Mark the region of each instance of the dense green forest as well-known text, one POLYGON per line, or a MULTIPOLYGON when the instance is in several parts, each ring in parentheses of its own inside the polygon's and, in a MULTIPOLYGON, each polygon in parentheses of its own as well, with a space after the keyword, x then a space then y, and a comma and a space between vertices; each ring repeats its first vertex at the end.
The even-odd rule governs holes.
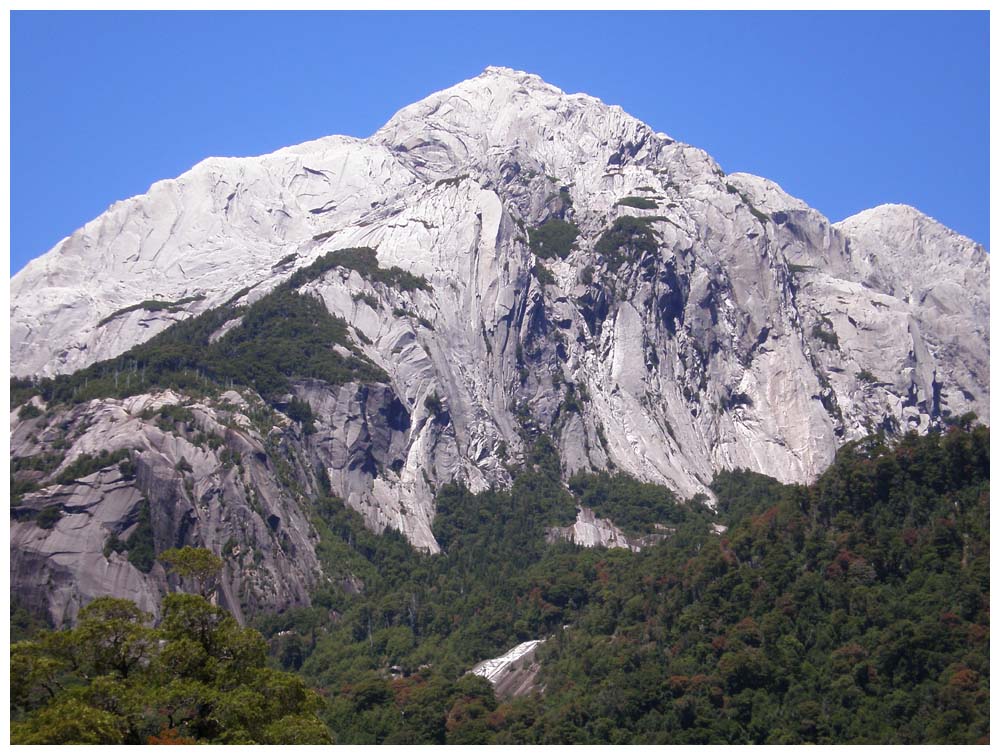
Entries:
POLYGON ((298 676, 268 667, 266 642, 256 630, 240 627, 229 613, 211 604, 205 597, 223 562, 206 550, 187 548, 160 553, 160 560, 205 594, 174 593, 164 597, 160 626, 149 627, 150 618, 128 600, 99 597, 81 610, 75 628, 58 631, 35 631, 33 639, 16 642, 11 647, 11 743, 18 744, 175 744, 210 742, 232 744, 331 743, 330 731, 316 715, 325 701, 298 676))
POLYGON ((580 475, 564 488, 551 444, 537 441, 509 491, 470 492, 454 485, 440 491, 434 529, 444 553, 432 556, 415 552, 398 534, 373 535, 330 494, 315 500, 312 515, 322 538, 320 554, 332 583, 315 593, 313 606, 258 618, 255 629, 241 630, 197 596, 169 595, 165 604, 167 619, 154 631, 119 605, 109 618, 105 601, 92 604, 75 630, 39 633, 12 648, 12 735, 15 741, 146 741, 149 737, 214 741, 382 743, 976 743, 989 738, 989 430, 980 426, 894 440, 874 437, 844 446, 830 469, 812 486, 786 486, 751 472, 727 472, 716 477, 717 512, 617 475, 580 475), (622 518, 638 533, 658 522, 670 524, 669 538, 638 553, 545 542, 545 527, 570 522, 577 502, 622 518), (498 700, 488 682, 465 671, 527 639, 539 639, 537 691, 524 697, 498 700), (193 631, 173 617, 182 608, 220 628, 220 639, 193 631), (349 575, 365 586, 357 595, 331 586, 349 575), (295 690, 284 709, 267 690, 295 690), (191 658, 211 659, 203 671, 191 658))

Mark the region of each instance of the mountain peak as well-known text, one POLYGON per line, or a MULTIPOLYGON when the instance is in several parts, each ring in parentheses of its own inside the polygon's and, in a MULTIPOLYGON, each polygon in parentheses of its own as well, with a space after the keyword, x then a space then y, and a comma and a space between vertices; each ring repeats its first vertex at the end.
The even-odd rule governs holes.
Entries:
POLYGON ((929 221, 941 225, 940 223, 911 205, 899 203, 885 203, 861 211, 841 221, 836 225, 854 225, 871 223, 888 224, 895 224, 929 221))
POLYGON ((547 81, 537 74, 521 70, 500 66, 487 66, 479 75, 456 84, 452 88, 466 87, 470 88, 478 86, 493 84, 500 84, 510 87, 521 94, 532 93, 554 96, 585 98, 592 101, 596 104, 605 105, 601 101, 587 95, 569 95, 563 90, 547 81))
POLYGON ((535 78, 539 78, 537 75, 508 67, 502 66, 494 66, 490 65, 485 67, 481 75, 486 75, 509 76, 517 78, 525 76, 530 76, 535 78))
POLYGON ((876 238, 885 246, 897 249, 919 250, 934 249, 936 254, 961 258, 967 263, 976 263, 986 256, 985 249, 975 241, 953 230, 911 205, 896 203, 886 203, 861 211, 833 225, 850 237, 861 237, 876 238))
POLYGON ((557 87, 547 82, 538 75, 533 73, 508 67, 500 66, 487 66, 480 75, 467 81, 475 81, 476 79, 491 78, 500 78, 513 80, 522 83, 528 83, 541 86, 547 89, 552 89, 560 91, 557 87))
POLYGON ((414 171, 425 177, 442 177, 470 167, 508 159, 556 174, 559 169, 571 173, 576 166, 608 159, 624 145, 649 145, 658 140, 667 145, 672 141, 622 110, 586 94, 568 94, 536 75, 510 68, 489 66, 480 75, 444 89, 398 111, 370 140, 374 143, 411 156, 414 171))
POLYGON ((555 111, 565 108, 567 99, 578 103, 583 96, 594 106, 608 107, 598 100, 582 95, 571 96, 534 74, 505 67, 489 66, 480 74, 433 93, 418 101, 401 109, 376 134, 390 133, 411 121, 430 122, 426 125, 448 125, 470 129, 488 126, 499 118, 523 114, 535 117, 543 115, 546 110, 555 111))

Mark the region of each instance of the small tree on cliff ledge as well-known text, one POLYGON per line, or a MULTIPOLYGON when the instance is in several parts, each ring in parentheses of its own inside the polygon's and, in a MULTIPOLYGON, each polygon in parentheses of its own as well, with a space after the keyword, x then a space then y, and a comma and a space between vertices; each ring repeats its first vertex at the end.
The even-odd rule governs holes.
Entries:
POLYGON ((161 553, 158 558, 167 568, 171 572, 175 574, 183 580, 189 580, 194 582, 198 593, 207 599, 214 593, 219 574, 223 565, 222 559, 206 549, 186 546, 179 549, 170 549, 161 553))

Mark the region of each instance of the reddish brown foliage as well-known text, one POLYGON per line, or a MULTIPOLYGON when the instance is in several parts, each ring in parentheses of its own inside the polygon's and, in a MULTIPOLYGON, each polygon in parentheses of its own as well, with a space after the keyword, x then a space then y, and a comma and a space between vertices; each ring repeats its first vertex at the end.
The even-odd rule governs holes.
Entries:
POLYGON ((192 745, 197 743, 193 738, 178 736, 178 730, 175 728, 169 729, 164 727, 158 735, 152 735, 148 737, 147 744, 152 745, 192 745))
POLYGON ((978 687, 979 675, 974 671, 967 668, 962 668, 951 676, 948 682, 949 686, 959 690, 970 692, 975 691, 978 687))

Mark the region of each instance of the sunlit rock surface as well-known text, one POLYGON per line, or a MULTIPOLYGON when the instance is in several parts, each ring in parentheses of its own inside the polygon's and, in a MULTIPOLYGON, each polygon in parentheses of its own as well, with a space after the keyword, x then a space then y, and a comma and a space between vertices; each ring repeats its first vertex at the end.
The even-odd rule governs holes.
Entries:
POLYGON ((519 644, 500 657, 484 661, 472 669, 470 673, 484 677, 494 686, 497 696, 503 698, 524 695, 536 690, 538 686, 536 681, 540 666, 535 659, 535 651, 545 640, 533 640, 519 644))
MULTIPOLYGON (((490 67, 482 74, 403 109, 368 140, 332 136, 253 158, 210 158, 176 179, 155 183, 147 194, 117 203, 17 274, 11 281, 11 370, 14 375, 55 375, 114 356, 180 320, 231 300, 252 301, 322 254, 355 245, 376 248, 379 262, 426 277, 431 289, 405 292, 370 282, 357 272, 337 268, 302 288, 348 322, 367 356, 387 372, 391 384, 380 386, 298 384, 295 389, 317 412, 317 436, 293 442, 305 490, 317 465, 326 470, 333 489, 375 529, 395 528, 426 551, 439 549, 431 529, 436 487, 457 480, 475 491, 509 483, 508 464, 519 461, 526 423, 553 434, 566 472, 611 468, 669 487, 683 498, 707 491, 715 471, 742 467, 790 482, 809 482, 830 463, 838 446, 876 429, 924 431, 945 417, 973 411, 989 422, 989 258, 984 249, 909 207, 886 205, 834 224, 765 178, 724 172, 704 151, 678 142, 590 96, 564 93, 530 74, 490 67), (537 259, 528 244, 531 231, 552 218, 573 222, 580 234, 565 258, 537 259), (600 241, 614 225, 637 217, 646 229, 618 247, 600 241), (446 415, 431 417, 424 401, 438 395, 446 415)), ((11 530, 15 575, 67 568, 79 584, 59 599, 66 609, 103 590, 142 597, 162 588, 162 573, 136 574, 96 551, 100 532, 124 525, 139 493, 104 473, 79 491, 44 489, 70 511, 48 534, 24 522, 11 530)), ((180 476, 169 472, 179 455, 190 453, 195 499, 163 492, 164 538, 221 547, 231 533, 212 491, 231 485, 210 455, 142 427, 119 402, 106 401, 73 410, 135 423, 128 440, 145 448, 140 457, 167 490, 184 491, 180 476), (197 523, 198 535, 167 533, 182 521, 197 523)), ((296 555, 265 557, 257 590, 272 604, 301 600, 318 575, 309 526, 264 463, 246 470, 287 533, 296 555)), ((618 536, 594 522, 577 522, 576 542, 611 545, 618 536)), ((97 423, 80 439, 90 446, 115 448, 117 429, 97 423)), ((244 545, 275 542, 275 532, 248 514, 244 545)), ((30 454, 29 431, 12 416, 13 454, 30 454)), ((252 457, 264 437, 240 437, 252 457)))

